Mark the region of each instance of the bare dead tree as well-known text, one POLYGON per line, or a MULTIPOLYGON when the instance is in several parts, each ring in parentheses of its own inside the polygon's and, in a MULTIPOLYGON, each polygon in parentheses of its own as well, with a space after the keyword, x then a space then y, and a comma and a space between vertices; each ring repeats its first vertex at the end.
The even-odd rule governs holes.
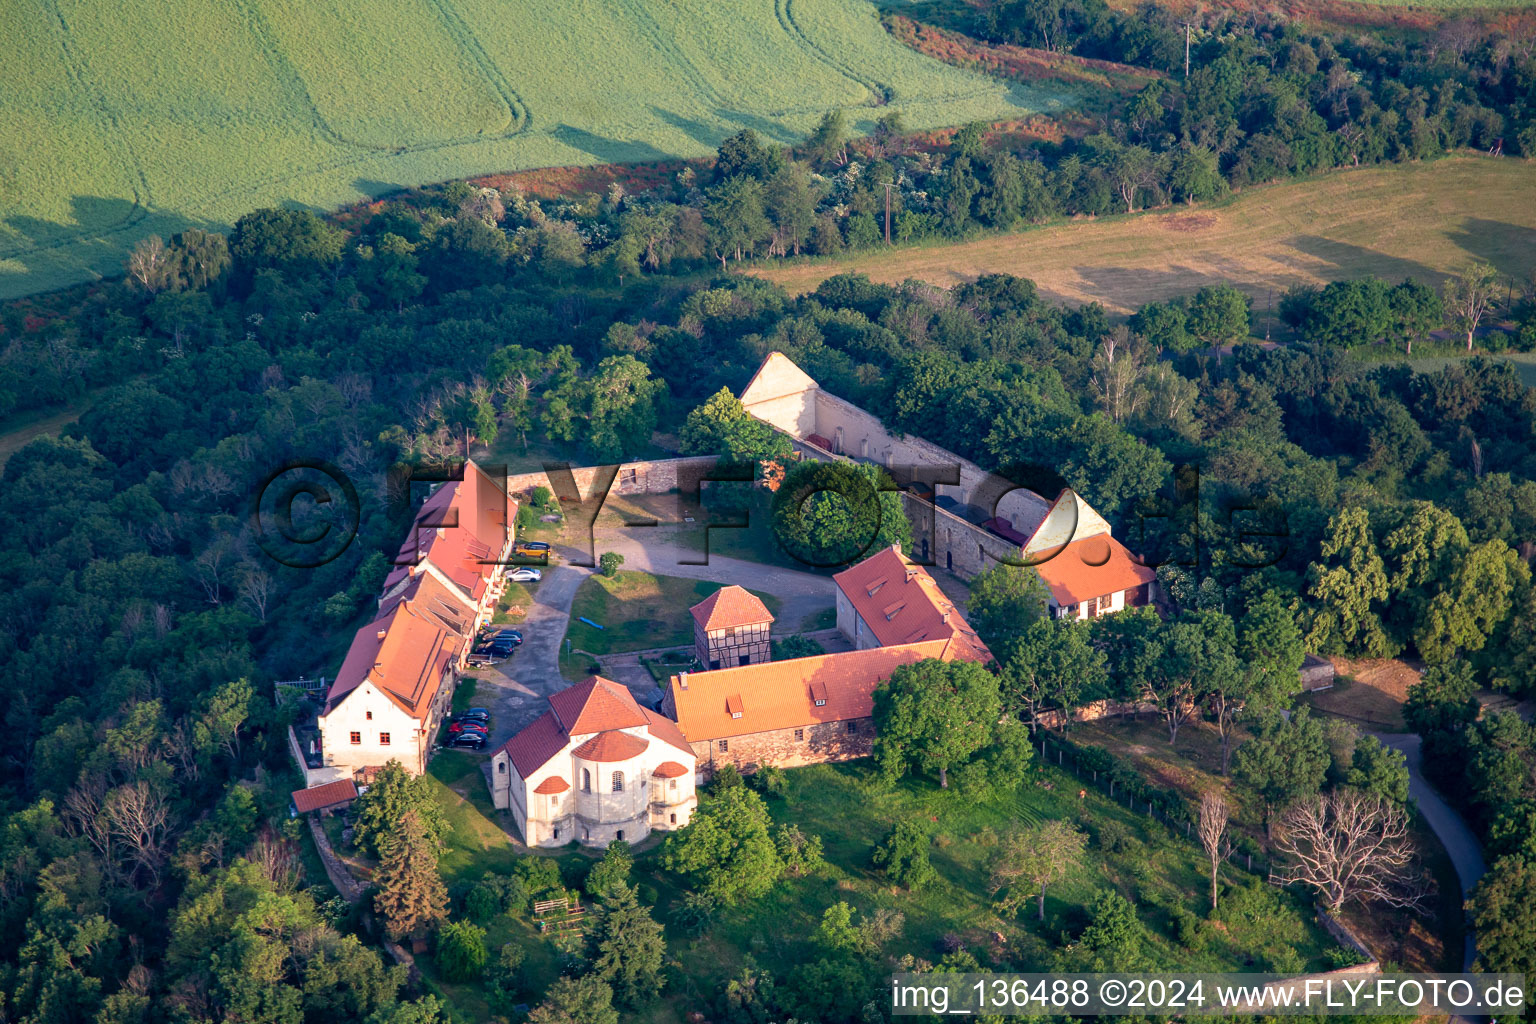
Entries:
POLYGON ((1422 906, 1431 889, 1415 866, 1413 847, 1408 837, 1407 816, 1400 806, 1346 787, 1301 801, 1286 809, 1276 826, 1275 848, 1293 862, 1278 872, 1287 883, 1298 882, 1315 891, 1332 912, 1351 902, 1365 903, 1380 902, 1392 907, 1415 908, 1422 906))
POLYGON ((262 622, 266 621, 268 608, 277 590, 276 584, 272 576, 252 563, 245 563, 240 579, 239 592, 241 597, 262 622))
POLYGON ((141 780, 119 787, 107 795, 102 807, 108 833, 124 843, 134 864, 146 872, 152 886, 158 884, 160 870, 165 858, 165 848, 170 826, 169 804, 158 789, 141 780))
POLYGON ((1096 403, 1115 423, 1121 423, 1134 414, 1144 395, 1139 385, 1143 373, 1142 354, 1135 338, 1124 325, 1119 325, 1102 339, 1099 351, 1092 360, 1094 373, 1090 381, 1096 403))
POLYGON ((107 790, 105 775, 92 772, 86 774, 66 796, 63 816, 66 828, 71 834, 84 837, 104 860, 110 864, 112 846, 111 835, 102 812, 102 806, 107 790))
POLYGON ((218 538, 202 551, 192 563, 190 573, 203 590, 209 604, 216 606, 221 605, 224 586, 224 576, 225 568, 230 556, 230 546, 226 538, 218 538))
POLYGON ((1229 809, 1224 795, 1214 791, 1206 791, 1201 798, 1197 834, 1210 862, 1210 898, 1212 911, 1217 908, 1219 888, 1219 866, 1230 851, 1231 844, 1227 832, 1229 809))
POLYGON ((129 277, 148 293, 153 294, 173 285, 176 274, 176 266, 172 254, 160 236, 149 236, 138 243, 128 258, 127 267, 129 277))

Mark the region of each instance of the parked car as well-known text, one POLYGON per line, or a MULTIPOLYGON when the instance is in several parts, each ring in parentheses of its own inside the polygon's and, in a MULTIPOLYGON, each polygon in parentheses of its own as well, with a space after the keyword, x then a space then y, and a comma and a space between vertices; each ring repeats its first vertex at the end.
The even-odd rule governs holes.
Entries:
POLYGON ((511 569, 507 574, 507 578, 513 582, 537 582, 541 580, 542 574, 540 569, 526 566, 511 569))
POLYGON ((506 640, 492 640, 479 643, 471 650, 471 654, 493 655, 503 657, 510 655, 519 644, 506 640))
POLYGON ((473 721, 456 721, 449 724, 449 732, 453 734, 472 733, 477 732, 483 735, 489 732, 488 723, 473 721))
POLYGON ((473 733, 461 733, 454 736, 447 745, 452 748, 482 750, 487 741, 485 734, 473 733))
POLYGON ((547 560, 551 549, 550 543, 537 541, 519 541, 515 546, 513 552, 515 556, 522 558, 547 560))
POLYGON ((485 628, 481 630, 480 637, 481 642, 490 642, 498 639, 511 640, 518 643, 522 642, 523 636, 520 630, 508 627, 499 628, 485 628))
POLYGON ((467 717, 474 716, 489 719, 491 713, 489 709, 484 707, 476 706, 468 709, 461 713, 459 717, 467 717))

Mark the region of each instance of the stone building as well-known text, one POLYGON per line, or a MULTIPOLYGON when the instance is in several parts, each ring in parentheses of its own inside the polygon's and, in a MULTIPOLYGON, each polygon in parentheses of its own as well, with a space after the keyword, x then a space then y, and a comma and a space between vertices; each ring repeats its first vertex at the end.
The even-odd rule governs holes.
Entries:
POLYGON ((1000 562, 1036 565, 1050 592, 1053 615, 1087 617, 1151 601, 1155 575, 1110 535, 1110 525, 1075 492, 1064 488, 1053 502, 922 438, 889 431, 879 418, 828 392, 782 353, 771 352, 739 397, 748 413, 786 434, 803 456, 820 459, 847 459, 876 464, 886 469, 903 489, 903 503, 913 529, 913 562, 920 566, 935 565, 968 579, 1000 562))
POLYGON ((900 666, 930 658, 979 660, 976 647, 960 638, 948 638, 674 675, 663 700, 663 711, 677 721, 695 756, 700 781, 707 780, 721 765, 730 764, 747 773, 766 765, 785 767, 856 758, 870 754, 875 733, 871 717, 874 689, 900 666))
POLYGON ((740 586, 730 585, 720 589, 690 609, 694 623, 695 655, 701 665, 714 669, 765 662, 771 659, 771 628, 774 618, 762 601, 740 586))
POLYGON ((906 559, 894 545, 835 575, 837 627, 857 650, 937 639, 951 639, 972 649, 977 661, 990 661, 989 652, 959 610, 927 571, 906 559))
POLYGON ((558 846, 573 841, 598 848, 617 838, 636 843, 654 830, 674 830, 687 825, 695 805, 695 754, 674 721, 640 706, 625 686, 593 675, 547 698, 550 709, 495 751, 491 759, 491 788, 494 807, 512 812, 518 829, 528 846, 558 846))

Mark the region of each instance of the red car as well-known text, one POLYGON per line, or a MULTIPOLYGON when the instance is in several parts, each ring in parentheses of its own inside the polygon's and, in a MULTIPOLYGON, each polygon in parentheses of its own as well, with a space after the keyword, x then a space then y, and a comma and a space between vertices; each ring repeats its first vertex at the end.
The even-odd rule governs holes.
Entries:
POLYGON ((476 721, 456 721, 449 724, 449 730, 450 734, 457 734, 464 731, 467 731, 484 735, 488 735, 488 724, 476 721))

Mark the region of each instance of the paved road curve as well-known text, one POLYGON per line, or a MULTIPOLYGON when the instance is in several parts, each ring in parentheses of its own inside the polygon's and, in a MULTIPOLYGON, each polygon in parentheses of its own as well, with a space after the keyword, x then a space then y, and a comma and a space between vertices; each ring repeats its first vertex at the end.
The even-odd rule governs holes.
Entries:
MULTIPOLYGON (((1469 896, 1486 869, 1480 846, 1474 834, 1463 819, 1423 778, 1419 736, 1415 734, 1376 734, 1379 740, 1405 754, 1410 775, 1410 793, 1430 826, 1444 846, 1454 866, 1462 889, 1463 901, 1469 896)), ((1466 932, 1464 955, 1464 969, 1470 971, 1475 954, 1474 937, 1469 926, 1466 932)))

